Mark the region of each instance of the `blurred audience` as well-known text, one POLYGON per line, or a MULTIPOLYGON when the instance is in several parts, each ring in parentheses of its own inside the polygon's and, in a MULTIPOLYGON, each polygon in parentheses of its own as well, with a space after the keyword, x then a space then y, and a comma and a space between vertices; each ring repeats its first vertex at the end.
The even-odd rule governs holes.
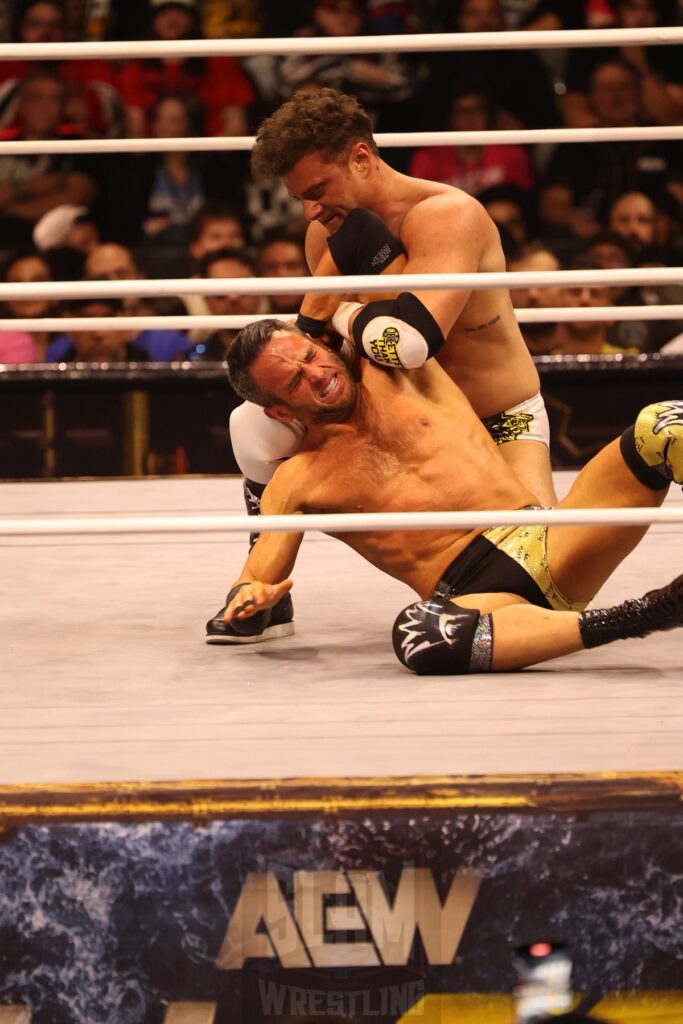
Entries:
POLYGON ((198 212, 190 223, 189 253, 196 262, 201 261, 209 252, 222 248, 243 248, 247 242, 244 227, 239 216, 233 207, 219 201, 206 203, 198 212))
POLYGON ((86 256, 100 244, 99 230, 92 215, 87 207, 64 204, 55 207, 44 215, 36 224, 33 231, 33 242, 36 248, 43 253, 66 248, 86 256))
MULTIPOLYGON (((283 232, 271 234, 263 241, 258 250, 257 260, 258 272, 261 277, 304 277, 309 275, 302 238, 283 232)), ((266 295, 267 312, 280 316, 290 313, 297 313, 303 299, 303 294, 266 295)))
MULTIPOLYGON (((669 247, 671 241, 666 233, 661 234, 663 246, 658 246, 657 225, 657 207, 649 197, 640 192, 628 192, 617 198, 608 211, 608 223, 611 230, 623 239, 632 255, 633 265, 646 268, 666 264, 673 258, 669 247)), ((638 329, 642 338, 639 343, 644 351, 656 351, 675 334, 683 330, 683 321, 653 321, 635 322, 629 329, 625 322, 618 326, 622 336, 628 332, 633 336, 638 329)), ((647 283, 629 290, 630 304, 643 305, 678 304, 683 303, 683 284, 658 285, 647 283)))
MULTIPOLYGON (((548 72, 537 54, 528 49, 493 51, 471 51, 436 53, 430 55, 431 76, 421 96, 423 113, 436 119, 429 127, 442 128, 446 122, 451 96, 461 91, 465 82, 469 88, 475 82, 491 92, 496 111, 495 128, 550 127, 558 122, 554 91, 548 72)), ((497 32, 506 30, 505 13, 501 0, 449 0, 441 6, 440 29, 450 32, 497 32)))
MULTIPOLYGON (((143 276, 130 249, 115 243, 102 243, 93 249, 88 255, 85 265, 85 277, 90 280, 103 279, 115 281, 132 280, 137 279, 143 276)), ((136 297, 132 297, 123 301, 134 304, 138 301, 136 297)), ((127 307, 129 311, 133 309, 132 305, 127 307)))
MULTIPOLYGON (((148 362, 150 357, 147 351, 136 343, 135 332, 104 328, 57 335, 48 347, 45 362, 90 362, 94 363, 127 362, 148 362)), ((65 315, 81 317, 103 317, 123 315, 123 307, 120 299, 104 298, 90 298, 69 301, 64 310, 65 315)))
MULTIPOLYGON (((529 159, 526 151, 521 145, 466 145, 427 147, 416 150, 411 160, 409 172, 413 176, 446 183, 458 187, 475 196, 488 188, 509 184, 527 190, 533 185, 529 159)), ((447 130, 458 132, 466 131, 479 132, 490 130, 495 125, 496 111, 487 94, 480 90, 463 87, 464 91, 453 98, 447 130)))
MULTIPOLYGON (((532 273, 561 270, 560 261, 554 253, 538 244, 532 244, 521 249, 517 257, 506 262, 508 271, 532 273)), ((550 287, 531 287, 523 289, 516 288, 511 291, 511 298, 514 308, 548 309, 562 305, 561 289, 557 286, 550 287)), ((550 320, 546 322, 520 324, 520 328, 528 348, 533 355, 545 355, 553 352, 557 333, 557 321, 550 320)))
MULTIPOLYGON (((17 155, 0 159, 0 237, 6 246, 30 244, 33 226, 49 211, 60 205, 89 205, 95 197, 96 185, 92 178, 80 168, 77 160, 73 156, 17 155)), ((48 68, 34 70, 22 83, 19 89, 16 124, 0 132, 0 140, 24 140, 33 142, 78 136, 78 131, 65 120, 66 86, 56 73, 48 68)))
MULTIPOLYGON (((420 63, 398 52, 385 52, 374 55, 358 54, 290 55, 282 58, 277 68, 279 99, 289 98, 296 90, 328 87, 354 93, 373 118, 376 130, 384 131, 399 127, 396 119, 392 125, 392 109, 398 107, 403 110, 403 105, 414 95, 418 81, 420 63)), ((372 25, 366 5, 362 0, 313 0, 310 23, 299 29, 295 35, 327 37, 355 36, 372 33, 372 25)))
POLYGON ((660 260, 660 254, 657 250, 655 230, 656 222, 656 206, 648 196, 636 191, 624 193, 615 199, 608 211, 607 220, 609 228, 625 239, 639 264, 660 260))
MULTIPOLYGON (((592 143, 588 152, 584 143, 568 143, 557 147, 546 171, 547 178, 563 178, 573 183, 577 203, 595 218, 595 230, 599 229, 599 218, 603 207, 627 190, 665 190, 667 179, 675 172, 680 160, 681 144, 646 141, 592 143)), ((641 74, 634 66, 614 55, 596 65, 591 76, 587 98, 594 117, 595 127, 636 127, 645 123, 641 74)))
MULTIPOLYGON (((84 134, 91 136, 116 137, 122 134, 124 122, 121 98, 116 87, 116 78, 113 64, 108 60, 91 59, 54 62, 50 66, 65 84, 65 120, 79 125, 84 134)), ((66 37, 66 5, 58 0, 30 0, 16 5, 17 13, 15 20, 14 39, 18 42, 33 44, 63 42, 66 37)), ((41 62, 17 60, 0 62, 0 129, 14 124, 18 115, 20 83, 35 70, 46 66, 41 62)))
MULTIPOLYGON (((103 243, 90 252, 85 262, 85 275, 87 280, 103 280, 120 281, 142 279, 146 276, 138 266, 131 250, 116 243, 103 243)), ((160 362, 173 361, 184 357, 192 346, 185 332, 165 328, 141 330, 133 335, 136 345, 144 351, 149 359, 160 362)), ((120 300, 119 306, 128 316, 185 314, 186 309, 181 299, 155 298, 148 296, 131 296, 120 300)))
MULTIPOLYGON (((10 258, 3 269, 2 280, 8 283, 21 283, 48 282, 53 280, 50 266, 42 255, 30 250, 16 254, 10 258)), ((48 332, 41 331, 28 334, 21 332, 12 332, 11 337, 5 336, 4 344, 0 349, 4 348, 6 357, 0 360, 7 362, 43 362, 50 338, 48 332), (17 358, 10 358, 13 351, 17 358)), ((53 300, 41 299, 11 300, 7 299, 0 304, 2 316, 8 318, 40 318, 56 315, 56 304, 53 300)))
POLYGON ((514 249, 519 250, 530 242, 532 233, 530 225, 527 200, 523 191, 513 186, 501 186, 483 191, 478 198, 496 225, 508 233, 509 241, 502 236, 503 246, 507 259, 511 258, 514 249))
MULTIPOLYGON (((200 272, 201 263, 209 253, 222 249, 244 249, 247 245, 245 230, 239 217, 232 206, 218 201, 206 203, 194 218, 189 227, 190 240, 188 249, 194 263, 193 276, 206 276, 200 272)), ((211 311, 205 296, 199 295, 185 295, 182 300, 189 314, 199 316, 209 315, 211 311)), ((194 342, 206 340, 211 332, 204 330, 191 330, 190 336, 194 342)))
MULTIPOLYGON (((256 266, 245 249, 225 248, 208 253, 200 263, 201 276, 208 278, 256 278, 256 266)), ((235 293, 227 293, 219 295, 206 295, 205 300, 210 313, 216 315, 224 315, 247 316, 259 313, 263 304, 259 296, 235 293)), ((223 361, 231 343, 240 328, 219 328, 193 349, 188 358, 192 360, 207 361, 223 361)))
MULTIPOLYGON (((551 354, 592 354, 597 355, 620 354, 638 354, 638 348, 623 348, 616 346, 609 341, 608 335, 609 319, 598 321, 562 321, 557 324, 551 354)), ((567 286, 559 289, 561 306, 573 308, 596 308, 614 305, 612 290, 604 286, 567 286)), ((570 269, 593 269, 592 262, 583 256, 578 256, 573 262, 570 269)))
MULTIPOLYGON (((126 175, 127 189, 113 188, 109 200, 109 220, 127 225, 123 235, 135 243, 143 242, 153 246, 187 246, 190 240, 190 225, 203 206, 211 187, 207 182, 205 167, 212 162, 203 155, 170 149, 160 154, 146 153, 127 158, 121 169, 126 175)), ((150 110, 150 135, 154 138, 185 138, 201 134, 202 110, 198 99, 181 93, 162 95, 150 110)))
MULTIPOLYGON (((611 62, 617 57, 636 72, 640 90, 642 118, 648 123, 665 125, 679 123, 683 114, 683 68, 677 46, 627 46, 619 48, 576 48, 570 50, 566 74, 566 93, 562 102, 563 118, 568 127, 596 127, 600 121, 589 93, 594 89, 591 79, 596 68, 604 62, 611 62)), ((611 6, 614 14, 610 27, 621 28, 653 28, 661 25, 674 23, 674 4, 655 0, 616 0, 611 6)), ((606 103, 610 92, 617 107, 619 90, 624 88, 613 78, 600 83, 606 103)))
MULTIPOLYGON (((575 194, 573 186, 568 179, 548 177, 536 190, 536 232, 540 240, 555 247, 576 248, 577 226, 576 219, 575 194)), ((590 220, 589 233, 593 231, 593 221, 590 220)))
POLYGON ((252 38, 260 35, 263 25, 264 9, 267 5, 259 0, 202 0, 200 7, 200 21, 202 33, 206 38, 252 38))
MULTIPOLYGON (((170 93, 193 96, 201 103, 203 112, 203 132, 215 136, 247 135, 248 111, 254 100, 254 92, 249 80, 235 59, 228 57, 208 57, 208 58, 132 60, 124 63, 117 81, 127 109, 128 132, 131 137, 143 137, 149 134, 151 111, 163 95, 170 93)), ((169 41, 198 38, 200 34, 197 0, 150 0, 150 34, 153 39, 169 41)))
MULTIPOLYGON (((377 131, 436 129, 483 132, 498 128, 551 127, 559 122, 558 107, 567 126, 610 127, 675 124, 683 120, 683 64, 673 46, 576 48, 541 55, 530 50, 437 52, 428 58, 395 52, 366 55, 303 55, 279 57, 126 60, 116 69, 109 61, 0 61, 0 140, 42 140, 115 136, 124 130, 123 94, 128 135, 161 138, 249 134, 258 119, 296 89, 316 90, 327 85, 353 92, 370 112, 377 131)), ((210 278, 307 276, 302 211, 280 182, 252 182, 244 153, 168 152, 104 158, 38 155, 0 157, 0 237, 7 248, 36 245, 9 260, 2 276, 8 281, 139 279, 188 258, 188 270, 210 278)), ((392 165, 421 177, 454 185, 478 197, 499 228, 509 270, 543 271, 561 268, 677 266, 683 261, 683 177, 680 142, 647 141, 538 148, 518 145, 463 145, 385 152, 392 165)), ((335 37, 423 31, 500 32, 513 28, 654 27, 676 23, 675 0, 380 0, 296 0, 284 6, 254 0, 150 0, 138 5, 114 5, 102 16, 63 0, 23 0, 13 13, 12 38, 25 43, 60 42, 86 31, 89 37, 178 39, 268 36, 335 37)), ((55 337, 18 331, 0 333, 0 363, 72 358, 90 361, 185 358, 222 360, 235 330, 184 333, 179 331, 81 332, 55 337)), ((532 353, 658 351, 681 341, 683 322, 644 320, 524 324, 521 329, 532 353)), ((101 300, 70 304, 80 315, 113 314, 294 314, 301 295, 224 296, 101 300)), ((683 285, 514 290, 515 307, 642 305, 683 302, 683 285)), ((5 317, 55 315, 53 302, 4 302, 5 317)))

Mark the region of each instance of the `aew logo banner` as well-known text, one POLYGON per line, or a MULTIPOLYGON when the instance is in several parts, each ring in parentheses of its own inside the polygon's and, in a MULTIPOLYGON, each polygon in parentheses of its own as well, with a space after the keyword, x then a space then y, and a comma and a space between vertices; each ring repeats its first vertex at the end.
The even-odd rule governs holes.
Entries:
POLYGON ((392 904, 387 895, 381 874, 375 871, 298 871, 294 873, 294 890, 291 908, 274 873, 250 874, 244 883, 215 965, 225 970, 240 970, 250 958, 277 959, 283 968, 351 968, 407 965, 415 937, 419 933, 428 963, 432 965, 447 965, 452 963, 476 898, 481 878, 471 871, 458 870, 442 905, 431 870, 422 868, 403 868, 392 904), (343 932, 370 936, 354 941, 337 941, 343 932), (330 904, 330 898, 340 898, 344 903, 330 904))
MULTIPOLYGON (((681 989, 681 929, 672 926, 671 901, 683 905, 683 878, 671 851, 683 848, 683 814, 674 798, 666 808, 613 812, 485 811, 476 801, 471 811, 379 812, 332 820, 298 817, 181 822, 85 823, 28 825, 7 832, 0 846, 0 928, 3 970, 0 980, 0 1010, 15 1008, 31 1024, 292 1024, 342 1018, 354 1024, 473 1020, 471 998, 484 1000, 492 1024, 510 1024, 511 947, 552 931, 576 950, 574 989, 599 995, 627 990, 681 989)), ((594 1016, 622 1020, 621 1006, 594 1016)), ((667 1015, 635 1013, 643 1021, 667 1015)))

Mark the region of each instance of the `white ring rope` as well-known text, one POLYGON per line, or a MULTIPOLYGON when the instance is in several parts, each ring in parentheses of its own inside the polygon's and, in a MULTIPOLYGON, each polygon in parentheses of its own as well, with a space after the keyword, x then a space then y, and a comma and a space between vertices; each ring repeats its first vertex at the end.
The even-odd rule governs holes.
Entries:
POLYGON ((224 56, 244 57, 262 55, 281 56, 293 54, 341 54, 528 49, 557 49, 612 46, 668 45, 683 42, 683 27, 670 27, 527 31, 506 31, 459 33, 426 33, 366 36, 227 39, 210 39, 163 41, 115 41, 42 43, 0 43, 0 60, 53 60, 159 58, 174 58, 224 56))
MULTIPOLYGON (((267 319, 277 319, 293 323, 296 314, 268 313, 248 316, 237 315, 104 316, 100 317, 57 317, 0 319, 0 332, 20 331, 31 332, 76 332, 109 330, 132 331, 161 330, 240 330, 251 323, 267 319)), ((518 323, 601 322, 605 320, 626 321, 659 321, 683 319, 683 304, 653 306, 629 306, 521 308, 514 309, 518 323)))
POLYGON ((276 532, 299 533, 314 530, 326 533, 431 530, 456 530, 498 526, 557 525, 596 525, 646 526, 652 524, 683 524, 683 506, 669 506, 660 508, 562 509, 428 512, 356 513, 258 516, 236 515, 196 515, 174 516, 137 515, 70 517, 0 518, 0 536, 37 536, 150 533, 276 532))
POLYGON ((653 267, 599 270, 595 269, 561 271, 416 274, 354 275, 331 277, 222 278, 154 279, 115 281, 106 280, 11 283, 0 283, 0 301, 38 298, 58 300, 103 297, 210 295, 240 294, 247 295, 276 295, 311 293, 337 294, 461 289, 468 290, 590 286, 635 286, 645 284, 681 284, 683 280, 683 267, 653 267))
MULTIPOLYGON (((438 147, 476 145, 520 145, 550 143, 589 143, 635 141, 666 141, 683 139, 683 125, 660 126, 601 128, 565 128, 458 132, 448 131, 437 132, 379 133, 373 137, 380 148, 413 147, 438 147)), ((230 137, 212 136, 207 138, 187 137, 183 138, 81 139, 28 141, 18 140, 0 142, 0 156, 17 155, 137 153, 144 152, 227 152, 250 151, 256 138, 249 136, 236 136, 230 137)))

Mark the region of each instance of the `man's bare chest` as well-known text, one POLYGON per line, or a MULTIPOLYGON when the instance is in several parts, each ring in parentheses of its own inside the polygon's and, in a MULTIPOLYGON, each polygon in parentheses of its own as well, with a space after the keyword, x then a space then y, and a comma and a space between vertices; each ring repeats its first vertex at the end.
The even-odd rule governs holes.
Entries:
POLYGON ((435 465, 447 441, 438 421, 426 413, 404 417, 400 402, 391 415, 370 429, 360 430, 351 436, 328 443, 320 453, 309 494, 310 511, 346 510, 351 511, 390 510, 414 507, 419 508, 431 503, 435 465))

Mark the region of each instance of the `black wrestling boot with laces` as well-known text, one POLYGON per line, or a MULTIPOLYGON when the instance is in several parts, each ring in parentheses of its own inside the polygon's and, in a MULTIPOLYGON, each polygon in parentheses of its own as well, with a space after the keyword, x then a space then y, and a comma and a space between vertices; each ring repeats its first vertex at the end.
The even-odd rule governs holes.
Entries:
POLYGON ((290 595, 286 594, 272 609, 267 609, 245 619, 235 619, 227 624, 223 618, 224 610, 240 588, 232 588, 226 598, 225 604, 206 625, 206 642, 216 644, 252 644, 288 636, 294 634, 293 609, 290 595))
POLYGON ((664 631, 683 626, 683 574, 667 586, 647 593, 642 598, 628 600, 613 608, 584 611, 579 618, 579 626, 584 648, 589 649, 621 639, 643 637, 657 631, 664 631))

